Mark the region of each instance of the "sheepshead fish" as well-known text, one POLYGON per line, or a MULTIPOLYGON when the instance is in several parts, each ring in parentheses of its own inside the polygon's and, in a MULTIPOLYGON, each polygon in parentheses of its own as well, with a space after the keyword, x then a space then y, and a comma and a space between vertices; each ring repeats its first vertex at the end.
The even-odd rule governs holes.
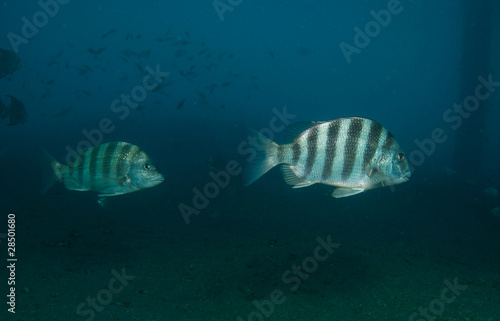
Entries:
POLYGON ((164 178, 150 160, 149 156, 138 147, 132 144, 124 142, 110 142, 89 148, 80 153, 71 164, 64 165, 60 163, 44 151, 48 162, 48 169, 52 174, 46 181, 45 187, 42 191, 43 194, 58 180, 62 181, 66 188, 70 190, 83 191, 94 191, 99 193, 99 197, 115 196, 153 187, 163 182, 164 178))
POLYGON ((370 189, 399 184, 407 181, 411 174, 409 166, 404 153, 392 134, 380 124, 370 119, 350 117, 321 122, 302 122, 292 125, 288 132, 297 134, 292 143, 281 145, 277 144, 260 133, 255 132, 262 145, 255 159, 246 170, 244 179, 245 185, 249 185, 275 166, 281 164, 284 180, 295 188, 305 187, 316 183, 320 183, 338 187, 333 191, 332 196, 336 198, 346 197, 358 194, 370 189))
POLYGON ((24 105, 21 101, 14 97, 9 95, 5 95, 10 98, 10 106, 8 107, 4 104, 0 97, 0 121, 8 117, 9 117, 9 121, 8 126, 22 124, 26 123, 28 115, 26 109, 24 105))
POLYGON ((2 78, 13 73, 13 72, 17 70, 21 67, 21 63, 19 58, 17 54, 15 52, 7 50, 0 49, 0 78, 2 78))

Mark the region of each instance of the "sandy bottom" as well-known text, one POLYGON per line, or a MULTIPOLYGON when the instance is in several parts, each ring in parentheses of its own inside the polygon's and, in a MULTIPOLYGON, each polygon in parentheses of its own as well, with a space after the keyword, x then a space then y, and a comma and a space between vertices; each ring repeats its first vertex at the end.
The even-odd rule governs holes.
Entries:
MULTIPOLYGON (((98 207, 94 194, 73 192, 58 188, 43 196, 11 196, 3 202, 17 215, 16 315, 7 314, 9 320, 206 320, 354 320, 500 320, 500 219, 489 214, 496 201, 468 195, 459 196, 456 191, 441 192, 438 187, 402 186, 395 191, 376 190, 350 198, 334 199, 329 196, 331 189, 325 186, 291 189, 273 176, 268 180, 245 189, 228 187, 186 226, 177 207, 180 202, 190 203, 192 184, 173 191, 166 186, 111 199, 106 209, 98 207), (336 244, 327 250, 317 238, 336 244)), ((7 279, 7 272, 3 269, 2 278, 7 279)))

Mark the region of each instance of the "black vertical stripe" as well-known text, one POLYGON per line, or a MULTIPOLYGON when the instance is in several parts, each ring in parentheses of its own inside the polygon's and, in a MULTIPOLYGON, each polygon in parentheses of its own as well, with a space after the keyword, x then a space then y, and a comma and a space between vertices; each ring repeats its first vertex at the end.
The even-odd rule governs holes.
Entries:
POLYGON ((300 158, 301 152, 301 146, 297 139, 292 145, 293 157, 292 161, 294 166, 295 165, 298 163, 298 162, 300 158))
POLYGON ((135 152, 129 160, 129 162, 130 162, 140 154, 142 153, 142 150, 136 146, 134 147, 136 147, 136 151, 135 152))
POLYGON ((277 153, 278 161, 279 163, 283 163, 283 162, 285 158, 285 149, 283 145, 278 145, 277 149, 277 153))
POLYGON ((75 158, 73 162, 71 164, 71 177, 78 182, 80 182, 79 177, 79 173, 78 169, 80 165, 83 160, 83 158, 81 154, 78 154, 75 158))
POLYGON ((363 119, 351 119, 347 133, 347 137, 344 148, 344 160, 341 179, 345 181, 349 178, 353 169, 356 157, 356 152, 358 143, 362 128, 363 119))
POLYGON ((307 134, 307 155, 304 175, 307 176, 312 170, 312 168, 314 164, 317 152, 318 130, 318 126, 317 126, 310 128, 307 134))
POLYGON ((371 120, 370 130, 368 135, 368 139, 363 159, 363 163, 362 167, 364 171, 366 168, 371 162, 378 148, 378 144, 383 128, 379 123, 372 121, 371 120))
POLYGON ((332 172, 332 167, 336 154, 336 148, 339 130, 340 130, 340 121, 333 121, 329 123, 327 135, 326 148, 326 155, 322 175, 322 180, 327 180, 331 176, 332 172))
POLYGON ((97 166, 98 154, 100 150, 102 145, 99 145, 92 148, 90 154, 90 158, 89 167, 88 172, 89 170, 89 181, 92 182, 95 180, 97 173, 97 166))
POLYGON ((382 145, 382 150, 385 151, 391 148, 392 148, 395 143, 395 140, 393 135, 389 132, 387 132, 387 136, 383 144, 382 145))
POLYGON ((126 158, 131 149, 134 146, 128 143, 124 143, 119 153, 119 155, 117 163, 116 174, 119 178, 124 172, 126 164, 126 158))
POLYGON ((89 149, 87 149, 81 153, 80 162, 79 162, 77 170, 78 174, 78 181, 80 184, 80 186, 84 186, 84 170, 86 161, 89 156, 89 149))
POLYGON ((111 142, 113 143, 108 143, 104 152, 104 158, 102 166, 103 166, 102 170, 102 174, 103 178, 107 178, 111 176, 111 171, 112 159, 113 161, 115 151, 119 143, 115 142, 111 142))

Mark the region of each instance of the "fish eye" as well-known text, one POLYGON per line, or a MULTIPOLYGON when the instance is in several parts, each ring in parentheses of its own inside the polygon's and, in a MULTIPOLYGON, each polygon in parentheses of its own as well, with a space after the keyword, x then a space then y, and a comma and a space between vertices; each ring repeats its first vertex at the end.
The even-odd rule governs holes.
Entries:
POLYGON ((396 157, 397 161, 401 162, 402 161, 404 160, 405 156, 403 153, 399 153, 396 157))
POLYGON ((149 163, 145 163, 147 164, 144 164, 144 169, 146 170, 150 170, 151 169, 151 165, 149 163))

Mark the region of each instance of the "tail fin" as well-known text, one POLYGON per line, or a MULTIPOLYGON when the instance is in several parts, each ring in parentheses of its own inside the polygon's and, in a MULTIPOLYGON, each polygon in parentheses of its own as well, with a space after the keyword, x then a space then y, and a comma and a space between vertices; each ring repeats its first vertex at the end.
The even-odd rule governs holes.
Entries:
POLYGON ((278 157, 277 157, 279 145, 274 142, 262 134, 252 129, 251 132, 258 140, 258 145, 256 153, 256 157, 251 161, 245 169, 243 174, 243 178, 244 186, 248 186, 254 182, 267 172, 278 164, 278 157))
POLYGON ((61 164, 44 149, 40 147, 44 154, 45 159, 42 166, 43 171, 42 174, 42 188, 40 192, 42 194, 46 193, 54 184, 58 180, 62 178, 61 170, 64 165, 61 164))

